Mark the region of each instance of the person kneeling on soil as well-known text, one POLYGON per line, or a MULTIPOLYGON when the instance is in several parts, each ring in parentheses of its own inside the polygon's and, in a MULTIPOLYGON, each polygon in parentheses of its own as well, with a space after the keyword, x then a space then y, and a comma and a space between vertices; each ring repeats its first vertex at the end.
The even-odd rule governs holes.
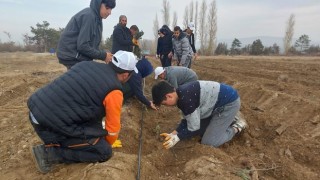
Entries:
POLYGON ((178 66, 171 66, 167 67, 157 67, 154 72, 155 74, 155 79, 160 79, 165 80, 171 84, 174 88, 178 88, 178 86, 182 85, 189 82, 196 81, 198 80, 198 76, 197 75, 193 70, 186 67, 178 66))
POLYGON ((156 106, 152 103, 154 102, 148 100, 145 96, 143 92, 143 78, 147 77, 149 75, 153 72, 153 68, 150 62, 144 57, 140 60, 139 60, 136 66, 138 70, 138 73, 133 73, 130 79, 125 83, 123 88, 124 100, 125 102, 130 98, 135 96, 137 99, 148 107, 152 108, 152 109, 156 110, 156 106))
POLYGON ((212 81, 195 81, 180 86, 176 89, 168 83, 164 81, 162 81, 152 87, 152 95, 154 104, 158 106, 162 105, 169 106, 176 106, 181 110, 184 117, 177 128, 171 133, 163 133, 159 135, 166 137, 163 146, 167 149, 172 147, 181 140, 193 137, 198 135, 202 137, 201 144, 204 144, 217 147, 229 141, 237 134, 238 134, 248 126, 244 119, 235 117, 240 108, 240 99, 236 90, 230 86, 220 83, 212 81))
POLYGON ((107 64, 90 61, 79 62, 68 71, 49 84, 35 92, 28 100, 27 104, 30 111, 29 116, 31 124, 38 135, 44 143, 31 148, 33 157, 40 172, 45 173, 51 171, 52 164, 63 163, 92 162, 100 162, 107 161, 112 155, 112 150, 113 144, 119 145, 117 140, 120 129, 120 117, 123 99, 122 86, 130 77, 133 71, 137 72, 136 65, 137 61, 132 52, 119 51, 113 55, 111 63, 107 64), (105 129, 102 125, 102 119, 105 115, 105 129))

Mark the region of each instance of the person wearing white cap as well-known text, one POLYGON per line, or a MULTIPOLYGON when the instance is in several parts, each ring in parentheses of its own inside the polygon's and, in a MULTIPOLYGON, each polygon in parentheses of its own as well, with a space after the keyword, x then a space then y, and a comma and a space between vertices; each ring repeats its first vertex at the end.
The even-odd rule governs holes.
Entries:
POLYGON ((124 51, 118 51, 113 56, 111 63, 106 64, 93 61, 85 61, 75 64, 72 68, 50 83, 33 93, 28 100, 27 105, 30 111, 29 116, 30 121, 35 131, 44 143, 31 148, 33 157, 40 172, 47 173, 51 170, 51 165, 59 163, 96 162, 107 161, 112 155, 112 146, 117 139, 120 129, 120 117, 123 100, 122 86, 131 76, 134 71, 137 72, 136 65, 137 61, 133 53, 124 51), (102 119, 105 115, 105 127, 102 126, 102 119))
POLYGON ((154 72, 155 72, 155 79, 160 79, 165 80, 169 83, 175 88, 178 88, 178 86, 182 85, 189 82, 197 81, 198 79, 198 77, 196 73, 191 69, 185 67, 175 66, 172 66, 168 67, 157 67, 154 72))
POLYGON ((195 39, 193 31, 195 30, 195 24, 192 22, 191 21, 188 25, 187 29, 183 31, 187 33, 187 37, 192 48, 194 55, 194 60, 198 59, 197 58, 197 54, 195 46, 195 39))

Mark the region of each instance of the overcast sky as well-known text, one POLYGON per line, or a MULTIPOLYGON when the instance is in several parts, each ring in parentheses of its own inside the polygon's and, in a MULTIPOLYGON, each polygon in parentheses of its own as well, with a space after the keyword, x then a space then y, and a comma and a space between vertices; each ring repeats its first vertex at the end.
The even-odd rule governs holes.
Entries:
MULTIPOLYGON (((297 38, 304 34, 308 35, 311 42, 320 42, 320 0, 216 0, 217 10, 218 29, 217 34, 217 39, 230 39, 263 36, 284 37, 286 24, 291 14, 295 15, 295 25, 294 38, 297 38)), ((41 23, 48 20, 51 28, 65 27, 70 18, 79 11, 89 6, 91 0, 0 0, 0 9, 1 13, 0 20, 0 40, 4 42, 8 41, 8 37, 3 31, 10 32, 13 41, 22 42, 22 34, 28 33, 30 35, 30 26, 35 27, 37 23, 41 23)), ((135 24, 146 33, 142 38, 149 39, 153 38, 153 23, 157 13, 159 22, 162 26, 162 0, 117 0, 116 8, 112 10, 112 14, 107 19, 103 20, 104 28, 103 35, 104 39, 112 34, 113 28, 117 23, 120 15, 123 14, 128 17, 128 26, 135 24)), ((191 0, 169 0, 170 6, 171 23, 172 22, 173 12, 176 11, 178 15, 178 25, 183 26, 182 24, 185 6, 190 4, 191 0)), ((208 5, 212 0, 207 0, 208 5)), ((198 2, 200 7, 202 0, 198 2)), ((193 0, 194 4, 197 1, 193 0)))

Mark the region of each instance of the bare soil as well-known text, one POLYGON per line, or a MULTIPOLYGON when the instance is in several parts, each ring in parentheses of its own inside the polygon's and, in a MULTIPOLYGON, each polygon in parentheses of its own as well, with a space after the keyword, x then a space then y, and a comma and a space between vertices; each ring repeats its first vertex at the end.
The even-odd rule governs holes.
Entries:
MULTIPOLYGON (((41 143, 28 121, 28 110, 26 103, 29 96, 39 88, 45 85, 66 71, 66 68, 59 64, 56 57, 44 54, 20 53, 1 53, 0 58, 0 141, 1 145, 0 150, 1 161, 0 166, 0 179, 12 180, 37 179, 68 179, 72 180, 97 179, 136 179, 138 171, 138 158, 140 127, 142 123, 142 150, 140 179, 199 179, 204 180, 219 179, 288 179, 297 180, 304 179, 313 180, 320 179, 319 171, 320 167, 320 57, 258 57, 244 56, 226 57, 222 56, 208 57, 200 57, 192 66, 201 80, 212 80, 229 84, 235 87, 239 92, 242 102, 241 111, 248 122, 250 127, 241 135, 219 148, 213 148, 199 143, 199 137, 180 142, 173 148, 169 150, 163 149, 159 133, 172 131, 180 121, 180 114, 177 108, 162 107, 159 111, 144 108, 136 99, 132 99, 124 106, 122 114, 122 127, 120 138, 123 144, 123 148, 114 149, 114 155, 109 161, 102 163, 59 164, 55 166, 53 171, 47 174, 41 174, 37 170, 30 154, 30 146, 41 143)), ((151 98, 150 90, 155 81, 152 75, 146 78, 145 94, 151 98)), ((149 58, 155 67, 160 64, 158 60, 149 58)))

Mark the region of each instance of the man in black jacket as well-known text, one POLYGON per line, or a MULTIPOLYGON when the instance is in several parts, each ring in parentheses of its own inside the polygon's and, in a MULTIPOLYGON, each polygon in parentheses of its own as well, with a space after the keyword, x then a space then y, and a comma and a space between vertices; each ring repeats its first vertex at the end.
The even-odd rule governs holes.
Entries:
POLYGON ((107 62, 111 61, 112 55, 105 50, 99 49, 100 42, 101 42, 103 26, 102 23, 102 19, 106 19, 110 15, 112 10, 116 5, 115 0, 91 0, 90 7, 82 10, 72 17, 63 31, 60 38, 57 49, 57 55, 59 62, 65 66, 69 69, 74 65, 79 62, 84 61, 91 61, 94 59, 99 59, 107 62))
POLYGON ((108 64, 91 61, 87 61, 78 63, 65 73, 56 79, 51 83, 37 90, 28 100, 27 104, 30 111, 29 115, 30 121, 36 132, 43 142, 43 144, 32 147, 32 155, 40 172, 45 173, 51 171, 51 165, 59 163, 94 162, 100 162, 107 161, 112 155, 112 151, 111 147, 117 140, 120 129, 120 117, 123 99, 122 86, 131 76, 132 73, 137 72, 136 65, 137 61, 132 52, 119 51, 113 55, 112 61, 108 64), (105 115, 105 128, 102 124, 102 119, 105 115))
POLYGON ((119 22, 114 28, 113 34, 112 37, 112 53, 115 53, 120 50, 132 52, 133 50, 133 46, 138 45, 137 42, 133 41, 133 37, 131 32, 129 28, 126 27, 127 23, 127 18, 125 15, 121 15, 119 18, 119 22))

